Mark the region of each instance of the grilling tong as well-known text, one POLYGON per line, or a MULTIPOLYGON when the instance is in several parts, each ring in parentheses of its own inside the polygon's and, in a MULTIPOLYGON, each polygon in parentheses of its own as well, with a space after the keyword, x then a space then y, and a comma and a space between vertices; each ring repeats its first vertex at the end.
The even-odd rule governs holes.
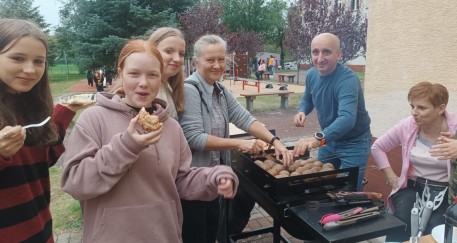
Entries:
POLYGON ((345 211, 335 214, 326 214, 321 218, 320 222, 323 226, 324 230, 329 231, 335 230, 348 225, 352 225, 362 221, 378 217, 380 216, 380 206, 373 207, 367 208, 358 207, 345 211))

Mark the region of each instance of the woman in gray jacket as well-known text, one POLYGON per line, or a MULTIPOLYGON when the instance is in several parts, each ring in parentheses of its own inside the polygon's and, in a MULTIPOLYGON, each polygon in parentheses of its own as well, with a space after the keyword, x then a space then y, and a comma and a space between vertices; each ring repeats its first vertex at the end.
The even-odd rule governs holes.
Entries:
MULTIPOLYGON (((185 80, 185 112, 178 118, 192 152, 192 166, 200 167, 205 166, 230 165, 230 150, 235 149, 252 153, 260 153, 267 143, 273 145, 278 159, 282 156, 283 163, 287 165, 291 163, 293 156, 277 137, 273 135, 244 108, 224 85, 218 81, 225 72, 226 62, 226 42, 217 35, 206 35, 197 40, 194 46, 194 58, 197 69, 192 75, 185 80), (249 140, 229 138, 229 122, 259 139, 249 140)), ((215 242, 219 226, 218 221, 225 214, 218 211, 224 208, 217 199, 209 202, 182 200, 184 217, 183 230, 183 242, 215 242)), ((219 242, 224 241, 224 239, 219 238, 219 242)))

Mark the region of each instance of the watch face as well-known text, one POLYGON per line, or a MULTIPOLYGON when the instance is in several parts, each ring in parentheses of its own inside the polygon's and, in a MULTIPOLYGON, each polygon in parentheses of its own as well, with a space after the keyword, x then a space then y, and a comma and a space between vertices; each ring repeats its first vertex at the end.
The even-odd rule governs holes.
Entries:
POLYGON ((322 132, 319 132, 315 133, 316 140, 317 138, 319 140, 324 139, 325 136, 324 135, 322 132))

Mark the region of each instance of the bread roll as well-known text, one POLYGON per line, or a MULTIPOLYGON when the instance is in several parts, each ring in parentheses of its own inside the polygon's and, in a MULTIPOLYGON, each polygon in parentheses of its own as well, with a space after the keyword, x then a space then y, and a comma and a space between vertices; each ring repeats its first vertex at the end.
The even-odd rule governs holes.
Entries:
POLYGON ((144 107, 140 110, 139 115, 138 122, 145 131, 150 132, 155 131, 161 128, 163 123, 159 122, 158 116, 154 115, 150 115, 145 109, 144 107))

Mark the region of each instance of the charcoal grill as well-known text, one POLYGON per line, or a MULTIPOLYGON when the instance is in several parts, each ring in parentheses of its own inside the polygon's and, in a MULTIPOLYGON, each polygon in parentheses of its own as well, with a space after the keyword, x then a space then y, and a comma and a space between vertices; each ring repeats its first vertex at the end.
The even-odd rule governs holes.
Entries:
MULTIPOLYGON (((273 219, 273 226, 252 232, 246 232, 230 237, 231 243, 232 241, 259 234, 273 233, 273 242, 289 241, 280 235, 280 228, 282 227, 291 235, 296 238, 304 240, 317 239, 327 242, 345 242, 353 236, 344 234, 338 238, 338 231, 331 232, 332 237, 328 238, 325 233, 315 225, 323 214, 320 208, 318 213, 307 212, 305 206, 307 201, 317 201, 328 200, 327 192, 332 191, 355 191, 357 187, 358 168, 354 167, 297 176, 281 178, 276 178, 258 166, 253 161, 257 159, 264 160, 264 158, 251 156, 240 152, 232 149, 231 154, 232 159, 231 164, 240 181, 240 186, 248 192, 252 197, 273 219), (329 180, 328 175, 333 175, 329 180), (341 237, 346 237, 340 241, 341 237)), ((381 218, 387 217, 390 225, 385 226, 389 229, 405 227, 405 225, 391 215, 383 215, 381 218)), ((373 230, 369 232, 368 239, 377 237, 373 230)), ((379 236, 385 235, 387 231, 377 232, 379 236)), ((362 239, 358 235, 352 239, 362 239)), ((268 153, 273 153, 273 151, 265 151, 268 153)), ((309 157, 306 153, 304 158, 309 157)), ((288 147, 288 149, 293 149, 293 147, 288 147)), ((325 210, 332 210, 328 208, 325 210)))

